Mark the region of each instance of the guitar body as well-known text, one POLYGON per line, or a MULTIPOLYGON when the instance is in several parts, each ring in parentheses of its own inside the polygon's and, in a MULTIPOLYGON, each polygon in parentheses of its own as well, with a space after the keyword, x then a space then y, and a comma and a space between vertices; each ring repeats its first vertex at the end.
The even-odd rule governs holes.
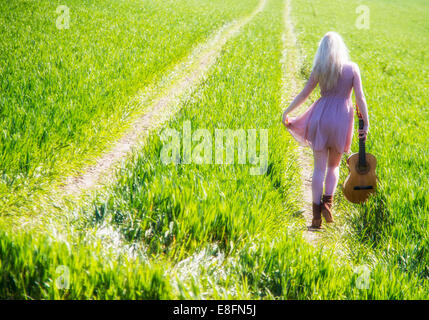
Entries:
MULTIPOLYGON (((376 191, 377 177, 375 171, 377 162, 375 157, 371 154, 365 152, 365 139, 361 136, 359 139, 359 152, 351 155, 347 160, 347 163, 350 173, 344 183, 343 192, 346 199, 353 203, 362 203, 366 201, 370 195, 376 191)), ((359 120, 359 129, 363 129, 364 125, 364 122, 356 104, 357 113, 359 120)))
POLYGON ((347 161, 348 166, 350 173, 346 179, 344 183, 344 188, 343 192, 346 199, 353 203, 361 203, 366 201, 370 194, 376 192, 377 178, 375 171, 377 161, 373 155, 369 153, 365 153, 366 165, 362 166, 359 165, 359 153, 355 153, 350 156, 347 161))

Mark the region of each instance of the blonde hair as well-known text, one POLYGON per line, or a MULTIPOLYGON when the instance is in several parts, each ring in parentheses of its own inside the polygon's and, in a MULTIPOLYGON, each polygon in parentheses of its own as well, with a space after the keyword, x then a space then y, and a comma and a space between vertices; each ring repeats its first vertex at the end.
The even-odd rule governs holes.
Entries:
POLYGON ((315 56, 312 70, 315 78, 319 83, 320 88, 324 91, 328 91, 336 86, 344 64, 349 61, 349 57, 348 50, 343 40, 339 34, 333 31, 326 33, 319 43, 318 49, 315 56))

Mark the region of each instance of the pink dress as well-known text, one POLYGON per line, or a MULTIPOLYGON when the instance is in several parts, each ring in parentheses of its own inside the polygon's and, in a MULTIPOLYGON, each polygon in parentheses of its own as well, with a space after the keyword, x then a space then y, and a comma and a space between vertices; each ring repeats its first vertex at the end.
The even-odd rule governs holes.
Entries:
MULTIPOLYGON (((354 63, 348 63, 343 66, 341 74, 335 87, 328 91, 321 90, 321 97, 316 101, 301 115, 295 118, 289 118, 290 126, 287 128, 294 138, 303 145, 310 146, 313 150, 318 151, 328 148, 333 148, 339 153, 349 153, 353 134, 354 110, 351 97, 353 87, 357 98, 363 95, 361 80, 358 66, 354 63)), ((316 87, 317 83, 312 74, 301 94, 307 98, 310 93, 316 87)))

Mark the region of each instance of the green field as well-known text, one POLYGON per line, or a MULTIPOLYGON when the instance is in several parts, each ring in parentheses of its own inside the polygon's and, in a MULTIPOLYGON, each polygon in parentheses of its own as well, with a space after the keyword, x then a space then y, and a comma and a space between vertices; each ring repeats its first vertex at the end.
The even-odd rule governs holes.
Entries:
POLYGON ((57 29, 56 23, 61 14, 56 14, 57 1, 5 1, 0 4, 1 19, 0 24, 1 39, 0 52, 1 89, 0 94, 1 111, 0 162, 1 177, 0 184, 0 208, 6 214, 19 211, 28 202, 21 199, 31 199, 41 186, 49 187, 59 177, 69 174, 89 162, 126 128, 132 114, 144 112, 133 98, 140 90, 160 80, 161 75, 188 54, 193 47, 223 25, 249 12, 257 0, 242 1, 232 4, 227 1, 181 1, 179 6, 173 5, 178 1, 137 1, 121 0, 83 1, 75 0, 67 2, 70 18, 69 29, 57 29))
MULTIPOLYGON (((267 0, 262 10, 229 39, 203 81, 180 102, 180 111, 161 127, 152 130, 145 143, 131 154, 116 171, 116 180, 76 200, 59 199, 55 189, 59 182, 96 160, 148 106, 139 104, 135 97, 144 89, 157 83, 200 44, 206 41, 221 28, 246 17, 259 5, 257 0, 94 1, 72 0, 67 5, 70 9, 70 27, 62 30, 55 28, 57 1, 12 1, 0 3, 0 104, 2 128, 0 162, 0 298, 11 299, 429 299, 429 164, 426 128, 429 124, 428 66, 429 4, 424 1, 371 1, 366 4, 370 10, 370 29, 358 29, 355 24, 360 1, 292 0, 290 13, 297 40, 298 65, 291 69, 285 68, 283 60, 286 0, 267 0), (341 195, 341 185, 347 174, 344 157, 335 205, 336 225, 325 229, 315 247, 302 237, 306 229, 302 211, 302 185, 297 144, 280 123, 282 111, 293 98, 292 79, 300 86, 308 78, 319 39, 330 30, 340 32, 349 48, 351 57, 360 67, 371 123, 367 149, 377 157, 380 183, 377 194, 362 206, 351 205, 341 195), (193 132, 202 128, 213 138, 217 129, 256 130, 258 142, 268 130, 268 162, 261 174, 253 175, 254 163, 239 164, 237 153, 233 164, 162 163, 161 155, 165 142, 161 139, 166 128, 182 133, 189 122, 193 132), (68 277, 69 288, 60 287, 65 269, 68 277), (368 272, 364 288, 360 285, 363 267, 368 272)), ((306 104, 318 98, 318 88, 306 104)), ((352 150, 357 151, 358 142, 355 134, 352 150)), ((193 149, 201 141, 192 141, 193 149)))

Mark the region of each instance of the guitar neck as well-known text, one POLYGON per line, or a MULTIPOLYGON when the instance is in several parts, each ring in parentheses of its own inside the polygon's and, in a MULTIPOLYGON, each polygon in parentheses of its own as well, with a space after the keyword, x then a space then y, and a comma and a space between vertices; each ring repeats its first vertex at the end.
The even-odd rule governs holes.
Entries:
MULTIPOLYGON (((366 165, 366 157, 365 144, 365 140, 364 138, 360 138, 359 141, 359 166, 363 166, 362 167, 366 165)), ((362 130, 364 126, 364 122, 362 118, 359 118, 359 129, 362 130)))

